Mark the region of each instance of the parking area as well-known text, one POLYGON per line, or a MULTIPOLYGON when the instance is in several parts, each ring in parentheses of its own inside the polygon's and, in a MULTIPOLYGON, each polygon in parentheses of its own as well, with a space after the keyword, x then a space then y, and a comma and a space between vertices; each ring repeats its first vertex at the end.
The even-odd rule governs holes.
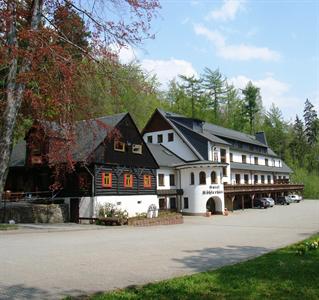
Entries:
POLYGON ((185 217, 185 223, 181 225, 161 226, 137 228, 131 227, 99 227, 99 231, 91 227, 73 227, 77 230, 48 230, 30 229, 25 233, 0 233, 0 254, 1 260, 0 283, 0 299, 59 299, 66 295, 76 295, 101 291, 150 282, 201 271, 233 263, 265 253, 303 239, 319 231, 319 200, 307 200, 300 203, 264 209, 250 209, 243 211, 236 211, 228 216, 196 217, 185 217))

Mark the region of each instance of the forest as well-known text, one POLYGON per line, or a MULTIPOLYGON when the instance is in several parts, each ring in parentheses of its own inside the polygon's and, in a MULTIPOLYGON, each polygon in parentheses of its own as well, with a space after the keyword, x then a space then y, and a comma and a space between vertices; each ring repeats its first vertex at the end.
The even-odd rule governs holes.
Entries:
MULTIPOLYGON (((40 23, 41 34, 34 41, 38 38, 47 41, 47 45, 36 52, 32 51, 32 47, 39 47, 38 43, 30 44, 30 36, 20 33, 20 38, 28 39, 17 44, 17 51, 9 51, 5 44, 1 44, 0 79, 0 91, 1 133, 12 123, 12 144, 24 137, 34 120, 39 119, 61 122, 69 122, 129 111, 141 130, 154 110, 158 108, 207 121, 218 125, 252 134, 258 131, 265 131, 269 146, 294 170, 291 181, 305 184, 305 198, 319 198, 319 124, 318 113, 305 94, 304 104, 293 122, 287 122, 279 109, 274 102, 270 109, 265 109, 260 89, 249 82, 244 89, 237 89, 229 83, 221 70, 207 61, 207 66, 198 77, 181 75, 171 81, 165 90, 155 76, 144 71, 137 61, 123 65, 115 52, 97 43, 97 32, 92 32, 91 27, 86 26, 83 11, 72 5, 72 1, 66 1, 63 5, 54 6, 47 16, 51 16, 49 28, 40 23), (15 79, 17 87, 24 87, 14 121, 6 122, 7 111, 5 106, 10 76, 10 60, 16 54, 30 59, 29 64, 22 59, 17 59, 17 63, 29 65, 23 75, 15 79)), ((150 28, 140 28, 137 22, 135 31, 130 27, 117 28, 113 25, 106 31, 113 39, 107 41, 108 46, 114 42, 123 47, 129 44, 139 44, 141 37, 137 35, 140 29, 143 34, 150 28), (121 34, 127 29, 127 35, 121 34)), ((138 11, 137 17, 146 16, 147 22, 159 5, 157 1, 145 1, 143 7, 132 7, 138 11)), ((0 32, 1 37, 7 34, 0 32)), ((7 6, 3 11, 7 13, 7 6)))

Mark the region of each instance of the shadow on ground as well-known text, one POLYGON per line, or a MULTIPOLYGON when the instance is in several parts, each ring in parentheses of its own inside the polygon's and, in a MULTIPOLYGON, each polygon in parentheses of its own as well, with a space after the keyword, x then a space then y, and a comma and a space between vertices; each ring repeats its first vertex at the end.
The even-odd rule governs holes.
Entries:
POLYGON ((182 258, 176 258, 172 260, 179 262, 182 266, 195 272, 199 272, 231 264, 253 257, 261 255, 268 252, 272 250, 267 248, 262 247, 242 246, 231 245, 221 248, 206 248, 198 250, 187 250, 183 252, 187 254, 182 258))
POLYGON ((59 299, 63 297, 63 295, 69 295, 74 296, 78 295, 83 294, 83 291, 79 290, 56 291, 56 294, 43 289, 33 287, 25 286, 24 284, 20 284, 9 286, 5 286, 0 284, 0 299, 3 300, 12 300, 12 299, 16 300, 35 299, 35 300, 39 299, 43 300, 48 299, 59 299), (57 294, 62 295, 57 297, 57 294))

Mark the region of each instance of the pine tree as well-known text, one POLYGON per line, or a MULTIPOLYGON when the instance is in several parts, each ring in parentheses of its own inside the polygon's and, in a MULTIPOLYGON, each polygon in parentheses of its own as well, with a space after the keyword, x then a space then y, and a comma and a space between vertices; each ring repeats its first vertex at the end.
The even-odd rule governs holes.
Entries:
POLYGON ((296 118, 292 128, 292 140, 289 145, 289 146, 293 160, 294 160, 294 164, 299 166, 302 167, 304 166, 304 161, 306 149, 305 148, 306 142, 306 138, 304 130, 304 126, 302 120, 296 114, 296 118))
POLYGON ((309 145, 313 145, 318 141, 319 127, 319 122, 316 110, 315 111, 313 104, 308 100, 310 99, 306 99, 304 111, 305 130, 305 134, 307 138, 309 145))
POLYGON ((204 71, 203 80, 203 84, 202 84, 206 94, 207 95, 209 99, 209 103, 213 110, 214 118, 215 122, 218 121, 218 115, 220 106, 224 101, 226 97, 228 91, 226 78, 220 73, 219 69, 214 70, 214 71, 208 68, 205 68, 204 71))
POLYGON ((245 89, 242 90, 243 96, 244 94, 243 113, 244 117, 248 120, 250 128, 250 133, 252 134, 254 130, 254 123, 256 118, 256 114, 260 111, 260 107, 259 104, 261 101, 260 90, 261 89, 253 85, 251 81, 249 81, 245 88, 245 89))

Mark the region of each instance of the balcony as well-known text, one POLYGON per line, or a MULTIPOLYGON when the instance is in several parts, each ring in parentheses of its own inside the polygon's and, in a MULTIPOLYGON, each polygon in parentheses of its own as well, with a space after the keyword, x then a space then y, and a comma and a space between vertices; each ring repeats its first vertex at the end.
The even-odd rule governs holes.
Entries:
POLYGON ((225 195, 255 193, 262 193, 283 192, 289 192, 302 191, 304 190, 304 186, 303 184, 281 183, 276 183, 272 184, 236 184, 232 185, 226 184, 224 186, 224 191, 225 195))

